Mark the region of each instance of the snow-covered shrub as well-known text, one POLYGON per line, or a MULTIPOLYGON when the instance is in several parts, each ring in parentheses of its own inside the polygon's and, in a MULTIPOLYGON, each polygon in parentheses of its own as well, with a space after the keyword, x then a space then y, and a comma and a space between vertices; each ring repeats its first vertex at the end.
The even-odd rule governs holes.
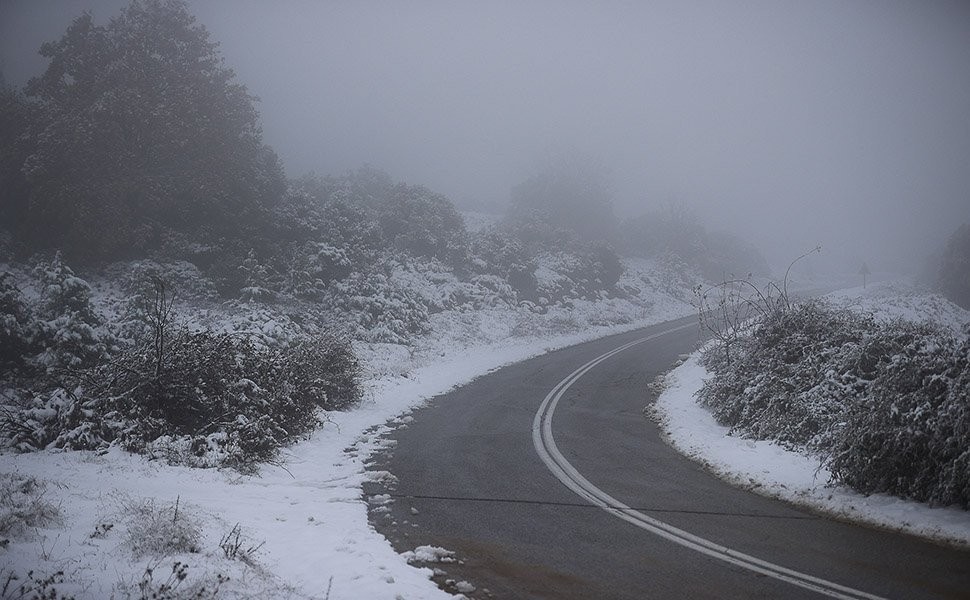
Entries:
MULTIPOLYGON (((276 395, 289 397, 289 404, 282 405, 281 399, 277 401, 281 408, 299 412, 312 405, 327 410, 343 410, 356 404, 361 398, 360 375, 361 367, 349 341, 334 334, 325 334, 294 343, 273 353, 272 360, 262 362, 256 371, 270 391, 280 390, 276 395)), ((292 420, 300 418, 297 413, 288 418, 292 420)), ((279 417, 287 416, 284 411, 279 417)))
POLYGON ((384 239, 395 247, 414 256, 433 258, 452 264, 459 264, 464 261, 467 249, 467 235, 462 217, 448 199, 421 186, 397 184, 375 203, 384 239))
POLYGON ((335 246, 325 242, 307 242, 296 249, 286 267, 284 289, 299 298, 314 299, 322 298, 331 282, 345 278, 352 272, 353 266, 346 248, 335 246))
POLYGON ((308 307, 304 315, 288 313, 281 304, 269 305, 256 305, 233 301, 224 305, 228 310, 223 314, 222 329, 247 338, 258 350, 278 349, 305 338, 315 329, 308 321, 313 320, 315 316, 308 307))
POLYGON ((848 406, 845 424, 838 433, 828 464, 837 479, 865 493, 888 493, 940 505, 956 504, 970 509, 970 341, 958 343, 953 337, 926 325, 898 323, 881 329, 868 342, 865 349, 874 365, 874 376, 865 393, 848 406))
POLYGON ((604 292, 611 289, 618 281, 623 271, 621 263, 613 250, 603 245, 594 245, 559 251, 542 252, 536 257, 537 267, 534 274, 537 282, 536 293, 540 302, 544 304, 553 304, 560 301, 577 298, 597 298, 604 292))
POLYGON ((713 373, 697 395, 719 421, 746 437, 775 440, 790 447, 805 449, 819 455, 838 480, 866 493, 884 492, 939 504, 970 504, 970 342, 929 324, 900 321, 880 321, 868 315, 837 308, 819 299, 794 304, 788 309, 771 312, 737 342, 730 361, 716 345, 704 354, 704 364, 713 373))
POLYGON ((34 530, 58 522, 61 518, 60 509, 44 498, 47 483, 32 477, 26 477, 13 473, 0 474, 0 537, 21 537, 34 530))
POLYGON ((37 311, 38 340, 43 349, 40 354, 32 358, 33 362, 50 372, 66 369, 77 369, 93 366, 106 357, 113 344, 110 334, 104 331, 102 319, 97 315, 91 300, 91 289, 88 283, 74 274, 73 270, 64 263, 59 251, 51 261, 38 264, 34 271, 41 283, 41 301, 37 311))
POLYGON ((511 331, 512 336, 523 338, 531 338, 576 332, 580 328, 580 324, 576 317, 570 309, 561 307, 554 307, 549 309, 537 310, 530 306, 525 305, 517 312, 516 319, 511 331))
POLYGON ((128 296, 124 306, 124 312, 116 325, 116 329, 122 339, 135 344, 142 343, 145 338, 158 334, 168 323, 177 294, 170 279, 149 265, 147 268, 137 268, 127 280, 125 286, 128 296))
POLYGON ((402 285, 385 273, 377 272, 355 273, 345 280, 336 283, 329 303, 355 328, 354 336, 363 341, 408 344, 415 336, 428 332, 429 309, 417 292, 402 285))
POLYGON ((514 232, 504 227, 492 226, 475 233, 471 238, 469 253, 469 267, 473 272, 501 277, 523 298, 535 298, 537 282, 534 273, 536 266, 534 258, 514 232))
POLYGON ((356 265, 370 264, 384 244, 383 235, 374 212, 369 208, 339 194, 335 194, 327 199, 321 206, 321 233, 317 240, 322 240, 334 247, 344 249, 349 260, 356 265))
POLYGON ((389 284, 393 287, 409 291, 425 306, 430 315, 449 310, 472 309, 505 305, 514 305, 516 296, 514 291, 502 278, 492 275, 478 275, 465 279, 461 278, 449 267, 435 259, 390 260, 386 265, 389 272, 389 284))
POLYGON ((375 207, 376 203, 387 195, 393 183, 388 175, 376 169, 365 167, 337 178, 322 178, 311 175, 305 176, 296 181, 282 205, 282 239, 290 239, 300 242, 323 242, 346 251, 347 257, 355 265, 369 264, 376 255, 379 248, 386 247, 375 207))
POLYGON ((239 560, 250 566, 255 566, 256 562, 255 556, 266 541, 257 542, 244 532, 240 524, 236 523, 227 533, 220 538, 219 546, 223 551, 224 556, 228 559, 233 560, 239 560))
POLYGON ((173 461, 199 466, 227 465, 250 471, 256 463, 272 458, 282 446, 309 434, 320 424, 318 409, 344 409, 359 399, 359 367, 349 343, 328 334, 283 348, 259 349, 243 336, 165 327, 157 330, 159 337, 149 338, 120 352, 112 360, 81 374, 81 384, 71 392, 61 388, 36 398, 29 406, 9 413, 1 423, 8 445, 22 451, 54 447, 68 449, 96 449, 118 442, 133 451, 160 455, 173 461))
POLYGON ((123 509, 127 527, 126 544, 135 557, 162 557, 184 553, 195 553, 200 552, 201 528, 198 522, 189 515, 185 507, 181 506, 179 499, 172 503, 158 504, 153 498, 140 501, 125 502, 123 509))
POLYGON ((517 295, 511 284, 500 277, 493 275, 479 275, 471 278, 468 284, 461 287, 456 298, 456 305, 468 305, 475 309, 490 308, 502 306, 515 306, 517 295))
POLYGON ((859 351, 867 334, 877 326, 871 318, 831 307, 818 299, 794 306, 792 310, 774 312, 762 320, 749 336, 739 337, 729 358, 718 344, 704 355, 704 363, 716 375, 706 382, 699 394, 701 401, 709 407, 717 420, 743 435, 759 439, 773 439, 791 446, 818 446, 817 437, 827 435, 839 418, 861 377, 870 377, 868 358, 859 351))
POLYGON ((273 284, 270 280, 270 270, 263 262, 258 259, 254 251, 250 250, 247 256, 238 268, 242 275, 243 287, 239 290, 241 300, 245 302, 266 302, 275 299, 276 293, 272 288, 273 284))
POLYGON ((697 287, 704 280, 697 268, 692 266, 674 253, 662 253, 657 259, 658 266, 656 282, 660 289, 676 298, 688 301, 688 291, 697 287))
POLYGON ((356 364, 348 346, 335 340, 325 339, 287 349, 259 350, 244 337, 182 330, 174 331, 160 357, 151 345, 126 354, 97 375, 113 384, 97 395, 107 399, 109 407, 129 417, 133 425, 124 432, 126 446, 140 451, 159 438, 190 436, 192 454, 201 457, 211 452, 225 452, 224 461, 241 466, 271 458, 281 446, 308 434, 319 424, 316 408, 344 407, 357 398, 356 364))
POLYGON ((22 408, 6 412, 0 420, 0 429, 8 446, 22 452, 51 448, 70 450, 89 450, 99 448, 118 437, 126 424, 115 414, 105 415, 98 400, 87 395, 81 386, 70 390, 59 387, 50 391, 37 394, 22 408))
POLYGON ((130 296, 142 295, 151 296, 154 290, 152 283, 155 279, 162 279, 170 289, 177 290, 180 300, 210 301, 218 299, 218 292, 213 282, 193 263, 186 261, 161 262, 147 259, 123 263, 114 263, 107 271, 110 276, 121 281, 122 289, 130 296))
POLYGON ((140 600, 211 600, 218 597, 222 585, 229 581, 229 577, 219 573, 213 575, 207 575, 189 582, 188 565, 179 561, 174 561, 170 570, 163 575, 156 576, 157 568, 151 566, 147 567, 137 585, 137 596, 134 595, 135 590, 129 590, 130 597, 140 600))
POLYGON ((519 299, 547 305, 574 298, 597 298, 603 291, 615 292, 613 288, 623 274, 623 267, 615 251, 605 243, 580 241, 573 232, 556 228, 544 223, 530 221, 516 224, 506 223, 479 231, 471 239, 468 267, 472 272, 502 277, 516 292, 519 299))
POLYGON ((0 377, 9 373, 22 370, 26 365, 26 358, 33 350, 35 334, 33 330, 33 317, 19 289, 13 281, 13 276, 9 272, 0 273, 0 377))

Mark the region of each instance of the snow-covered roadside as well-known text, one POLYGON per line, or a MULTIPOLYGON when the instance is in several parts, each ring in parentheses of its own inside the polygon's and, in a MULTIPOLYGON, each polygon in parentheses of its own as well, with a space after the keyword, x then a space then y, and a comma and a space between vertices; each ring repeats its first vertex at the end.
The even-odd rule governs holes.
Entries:
MULTIPOLYGON (((970 512, 953 508, 932 508, 928 505, 879 494, 865 496, 842 486, 831 484, 831 473, 821 467, 818 459, 790 451, 772 442, 744 439, 730 435, 729 428, 717 424, 708 410, 697 403, 694 396, 709 373, 699 362, 699 351, 666 376, 664 390, 655 405, 655 413, 668 440, 674 448, 704 465, 720 477, 741 487, 808 507, 841 518, 918 535, 970 547, 970 512)), ((879 318, 906 317, 915 320, 931 319, 959 333, 970 314, 933 294, 925 294, 906 282, 897 281, 864 288, 846 290, 829 295, 832 301, 874 313, 879 318)))
POLYGON ((286 450, 278 465, 264 465, 259 476, 247 477, 232 471, 201 470, 169 466, 116 450, 100 455, 89 452, 0 454, 0 473, 36 478, 47 485, 42 499, 59 508, 61 519, 12 540, 0 552, 0 577, 31 570, 46 575, 62 570, 64 582, 56 590, 82 598, 137 597, 148 567, 154 568, 152 587, 167 580, 176 560, 190 566, 182 590, 203 580, 211 587, 218 573, 231 578, 220 587, 219 597, 366 599, 450 598, 430 581, 431 570, 414 568, 369 526, 361 486, 366 479, 391 475, 364 471, 369 456, 383 444, 381 435, 390 421, 407 420, 406 413, 426 400, 498 367, 561 347, 690 314, 690 305, 658 292, 648 309, 614 301, 579 302, 563 315, 582 323, 594 323, 605 313, 625 313, 629 320, 624 325, 590 327, 576 334, 575 323, 567 324, 572 333, 535 338, 534 322, 521 320, 521 311, 500 309, 435 315, 432 333, 410 351, 389 344, 364 345, 361 349, 371 376, 363 405, 353 411, 329 414, 330 422, 307 441, 286 450), (194 523, 202 534, 193 550, 159 557, 148 554, 134 558, 128 535, 142 525, 148 513, 163 521, 178 515, 194 523), (242 544, 224 540, 238 523, 242 544))

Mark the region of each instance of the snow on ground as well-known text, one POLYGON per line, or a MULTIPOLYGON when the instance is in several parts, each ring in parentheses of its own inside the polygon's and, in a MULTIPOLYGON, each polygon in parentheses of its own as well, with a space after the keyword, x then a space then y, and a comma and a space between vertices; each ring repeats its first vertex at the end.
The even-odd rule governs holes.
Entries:
POLYGON ((826 295, 827 299, 846 308, 873 313, 878 319, 885 320, 902 319, 917 322, 935 322, 959 335, 964 334, 963 325, 970 322, 970 312, 954 304, 938 293, 930 292, 907 280, 897 279, 838 291, 826 295))
MULTIPOLYGON (((37 500, 59 510, 59 517, 0 541, 0 579, 32 570, 43 577, 62 570, 64 582, 55 589, 80 599, 142 597, 166 582, 178 584, 183 591, 205 584, 211 592, 219 574, 231 578, 220 586, 218 597, 268 598, 387 599, 451 598, 430 580, 430 568, 412 566, 432 551, 441 559, 447 552, 423 548, 402 557, 369 525, 362 483, 391 474, 364 471, 369 456, 385 444, 381 433, 408 420, 407 413, 428 399, 494 369, 564 346, 691 314, 694 308, 668 294, 647 290, 639 303, 622 300, 582 301, 538 315, 517 307, 464 312, 446 311, 432 316, 433 331, 412 348, 391 344, 359 344, 369 377, 365 399, 355 411, 329 413, 329 422, 309 440, 287 449, 278 464, 264 466, 258 476, 244 476, 232 470, 204 470, 170 466, 115 449, 103 454, 88 452, 45 452, 0 455, 0 482, 34 478, 41 483, 37 500), (185 528, 199 531, 198 539, 176 545, 181 550, 164 549, 186 539, 185 528), (177 581, 176 560, 189 566, 185 581, 177 581), (147 531, 162 550, 141 549, 147 531)), ((0 526, 8 505, 0 488, 0 526)), ((651 274, 638 271, 634 275, 644 282, 651 274)))
MULTIPOLYGON (((841 518, 967 546, 970 542, 970 512, 954 508, 932 508, 928 505, 879 494, 865 496, 845 487, 831 483, 831 474, 821 466, 818 459, 787 450, 772 442, 744 439, 730 435, 729 428, 717 424, 708 410, 697 403, 694 396, 709 373, 700 363, 698 351, 665 377, 665 389, 657 401, 654 409, 669 442, 679 451, 702 464, 727 481, 759 493, 789 501, 841 518)), ((919 320, 931 318, 959 333, 970 319, 970 311, 963 310, 935 294, 929 294, 906 282, 897 281, 842 291, 828 295, 832 301, 873 313, 879 318, 902 317, 919 320)))

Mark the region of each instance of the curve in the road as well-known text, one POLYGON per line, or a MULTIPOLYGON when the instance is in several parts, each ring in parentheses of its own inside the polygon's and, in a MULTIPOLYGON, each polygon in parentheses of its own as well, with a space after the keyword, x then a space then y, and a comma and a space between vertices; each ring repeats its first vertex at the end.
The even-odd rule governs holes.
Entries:
POLYGON ((559 451, 554 438, 552 424, 558 402, 571 386, 596 366, 618 354, 643 343, 692 326, 688 324, 673 328, 629 342, 602 354, 578 368, 562 380, 547 394, 535 415, 532 432, 534 446, 542 461, 557 479, 579 496, 613 516, 677 544, 730 564, 834 598, 845 600, 880 600, 880 597, 778 565, 713 542, 649 516, 620 502, 587 480, 559 451))
POLYGON ((433 399, 389 435, 387 450, 371 456, 369 469, 395 474, 364 485, 365 496, 382 499, 372 504, 371 523, 401 552, 428 545, 455 551, 456 562, 433 564, 437 583, 454 592, 454 582, 467 581, 479 588, 465 595, 480 600, 507 598, 518 600, 642 600, 646 598, 817 598, 822 589, 851 598, 875 597, 854 594, 856 589, 887 598, 970 599, 970 554, 889 532, 822 518, 805 510, 733 487, 673 450, 643 411, 651 399, 646 387, 683 353, 697 347, 696 320, 687 318, 554 351, 495 371, 433 399), (567 478, 580 495, 552 473, 535 448, 536 422, 549 457, 552 447, 581 478, 567 478), (636 519, 638 523, 652 522, 666 537, 630 523, 636 512, 661 520, 636 519), (811 584, 801 587, 783 576, 811 584), (714 553, 696 551, 702 545, 714 553))

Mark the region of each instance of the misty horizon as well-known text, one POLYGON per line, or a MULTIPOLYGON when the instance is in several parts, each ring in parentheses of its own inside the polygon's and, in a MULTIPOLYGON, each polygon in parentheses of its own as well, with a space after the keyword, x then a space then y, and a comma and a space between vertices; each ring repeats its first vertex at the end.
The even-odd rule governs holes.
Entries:
MULTIPOLYGON (((369 163, 410 184, 420 184, 441 193, 466 210, 505 210, 511 189, 548 161, 576 155, 609 169, 616 211, 621 220, 674 204, 690 206, 709 228, 734 232, 761 248, 776 269, 810 248, 821 244, 820 268, 855 272, 864 261, 877 271, 916 270, 970 214, 970 70, 970 8, 959 3, 742 3, 561 5, 549 3, 483 5, 425 2, 412 5, 193 1, 188 4, 241 82, 257 97, 265 141, 277 151, 290 178, 309 172, 334 176, 369 163)), ((98 24, 115 16, 126 1, 28 3, 8 0, 0 4, 2 72, 8 84, 19 88, 47 65, 37 53, 41 43, 58 39, 73 19, 89 8, 98 24)))

